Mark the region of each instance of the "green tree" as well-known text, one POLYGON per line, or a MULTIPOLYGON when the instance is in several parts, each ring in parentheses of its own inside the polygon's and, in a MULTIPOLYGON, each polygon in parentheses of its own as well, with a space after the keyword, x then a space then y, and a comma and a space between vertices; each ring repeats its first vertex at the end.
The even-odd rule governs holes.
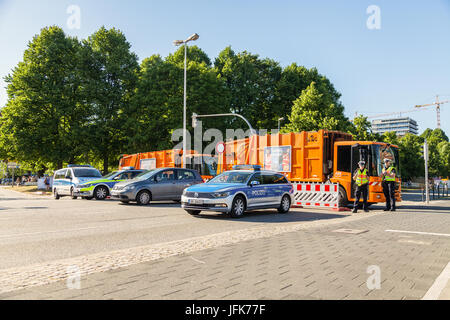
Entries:
MULTIPOLYGON (((211 67, 211 61, 207 54, 197 46, 188 46, 187 51, 187 62, 194 62, 198 64, 204 64, 208 67, 211 67)), ((169 55, 166 59, 167 62, 180 66, 184 66, 185 52, 184 46, 182 46, 174 53, 169 55)))
POLYGON ((60 169, 65 162, 73 162, 81 152, 84 141, 79 139, 86 121, 86 106, 79 98, 81 90, 81 80, 79 76, 80 59, 79 54, 80 44, 76 39, 66 36, 62 29, 54 26, 42 29, 39 35, 35 36, 26 49, 22 60, 5 79, 7 86, 8 100, 7 105, 2 111, 0 122, 0 144, 9 159, 14 159, 37 170, 49 165, 60 169))
MULTIPOLYGON (((175 54, 171 55, 164 60, 158 55, 151 56, 143 61, 141 65, 138 84, 135 96, 133 100, 133 120, 128 122, 129 132, 128 152, 136 152, 146 150, 160 150, 174 147, 171 138, 173 130, 183 127, 183 103, 184 61, 175 58, 185 51, 181 47, 175 54)), ((229 98, 224 82, 206 62, 207 55, 195 47, 192 61, 188 60, 187 79, 187 114, 189 120, 192 113, 202 114, 223 113, 228 111, 229 103, 229 98)), ((216 128, 224 130, 226 127, 223 118, 212 118, 204 121, 203 129, 216 128)), ((192 131, 191 122, 188 121, 188 130, 192 131)), ((189 47, 188 53, 193 48, 189 47)))
POLYGON ((136 55, 130 51, 131 46, 122 32, 116 29, 107 29, 103 27, 96 32, 83 42, 83 59, 84 64, 83 75, 85 87, 84 93, 90 108, 90 120, 86 138, 89 143, 89 150, 93 152, 95 157, 102 160, 104 173, 108 172, 111 161, 117 161, 125 143, 127 134, 124 123, 128 121, 131 113, 130 102, 137 83, 138 59, 136 55))
MULTIPOLYGON (((445 159, 441 158, 441 153, 438 145, 442 142, 448 142, 449 140, 447 136, 443 130, 439 129, 432 130, 427 128, 421 136, 423 139, 427 139, 429 151, 429 172, 430 176, 439 176, 443 175, 447 172, 447 168, 443 167, 443 163, 445 163, 445 159)), ((445 150, 445 146, 444 144, 440 146, 445 150)))
POLYGON ((287 132, 314 131, 322 129, 331 130, 342 130, 349 127, 348 119, 343 114, 343 108, 335 105, 329 95, 320 92, 313 81, 302 93, 298 99, 294 102, 291 115, 289 117, 289 123, 285 126, 284 131, 287 132))
MULTIPOLYGON (((276 112, 274 108, 274 93, 281 76, 282 70, 278 63, 270 59, 260 59, 258 55, 252 54, 245 51, 237 54, 230 47, 226 47, 219 55, 215 61, 215 67, 220 77, 225 81, 227 89, 231 98, 230 102, 229 111, 242 115, 249 120, 252 125, 256 127, 269 129, 277 126, 276 112)), ((230 124, 236 123, 237 125, 235 118, 230 124)), ((241 126, 241 122, 237 122, 241 126)))
POLYGON ((360 115, 353 120, 353 125, 350 130, 350 133, 354 134, 353 135, 355 140, 366 141, 372 141, 376 139, 377 138, 372 132, 372 127, 370 122, 367 118, 362 115, 360 115))
POLYGON ((423 143, 423 139, 416 135, 408 133, 400 139, 400 159, 402 175, 402 180, 407 180, 411 179, 415 177, 420 177, 424 175, 424 163, 422 151, 423 143))
POLYGON ((387 132, 382 135, 382 141, 389 144, 396 145, 400 145, 400 141, 399 137, 398 137, 396 132, 387 132))
POLYGON ((274 107, 277 118, 283 117, 286 119, 291 113, 293 103, 310 84, 313 80, 311 76, 311 71, 304 67, 294 63, 283 69, 280 80, 278 82, 276 88, 274 100, 274 107))

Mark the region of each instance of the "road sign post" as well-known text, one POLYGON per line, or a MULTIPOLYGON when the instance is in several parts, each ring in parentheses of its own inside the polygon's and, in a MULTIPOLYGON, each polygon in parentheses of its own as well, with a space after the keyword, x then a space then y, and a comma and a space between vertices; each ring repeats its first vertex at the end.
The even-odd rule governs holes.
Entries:
POLYGON ((12 180, 11 184, 13 188, 14 187, 15 175, 15 170, 20 168, 20 165, 14 162, 8 162, 7 164, 7 168, 10 169, 12 169, 12 180))

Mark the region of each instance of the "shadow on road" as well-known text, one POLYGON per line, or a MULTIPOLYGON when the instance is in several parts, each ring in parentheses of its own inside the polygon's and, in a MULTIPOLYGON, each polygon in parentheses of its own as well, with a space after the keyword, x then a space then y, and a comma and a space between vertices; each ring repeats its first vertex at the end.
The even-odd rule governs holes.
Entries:
MULTIPOLYGON (((172 201, 164 202, 151 202, 150 204, 146 205, 138 205, 138 204, 134 202, 130 203, 122 203, 118 201, 116 202, 119 204, 117 205, 129 207, 128 206, 134 207, 151 208, 175 208, 179 207, 181 210, 181 205, 178 203, 172 201)), ((115 201, 116 200, 111 200, 111 202, 115 201)))
POLYGON ((437 211, 447 211, 449 214, 450 212, 450 206, 436 206, 432 205, 428 206, 422 205, 402 205, 397 208, 401 210, 404 209, 420 210, 437 211))
POLYGON ((243 217, 238 219, 233 219, 228 215, 224 213, 213 213, 206 212, 194 217, 200 219, 204 219, 221 220, 225 219, 230 221, 243 222, 247 222, 276 223, 280 223, 312 221, 334 219, 347 217, 345 215, 326 213, 306 212, 292 211, 287 214, 280 214, 275 211, 271 210, 272 211, 254 211, 245 213, 243 217))

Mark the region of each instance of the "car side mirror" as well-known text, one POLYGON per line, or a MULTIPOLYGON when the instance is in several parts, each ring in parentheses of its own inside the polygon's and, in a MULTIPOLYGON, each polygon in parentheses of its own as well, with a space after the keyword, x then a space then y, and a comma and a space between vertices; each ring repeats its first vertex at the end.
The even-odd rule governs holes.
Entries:
POLYGON ((251 181, 250 184, 250 186, 255 186, 260 185, 260 182, 258 181, 251 181))
POLYGON ((65 176, 65 180, 66 179, 72 180, 72 177, 68 176, 65 176))

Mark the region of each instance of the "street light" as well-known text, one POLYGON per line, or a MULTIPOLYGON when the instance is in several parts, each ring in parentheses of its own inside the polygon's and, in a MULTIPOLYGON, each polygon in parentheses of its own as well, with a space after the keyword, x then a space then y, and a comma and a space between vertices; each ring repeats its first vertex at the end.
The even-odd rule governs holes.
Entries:
POLYGON ((187 114, 186 116, 187 95, 186 97, 187 91, 186 93, 187 85, 187 43, 191 41, 195 41, 199 39, 199 34, 195 33, 185 40, 176 40, 172 43, 176 46, 179 46, 183 44, 185 45, 184 71, 184 98, 183 121, 183 158, 182 156, 183 164, 183 168, 186 168, 186 164, 187 142, 187 133, 186 122, 187 114))
POLYGON ((280 130, 280 122, 286 120, 284 119, 286 118, 282 117, 278 119, 278 133, 280 130))

